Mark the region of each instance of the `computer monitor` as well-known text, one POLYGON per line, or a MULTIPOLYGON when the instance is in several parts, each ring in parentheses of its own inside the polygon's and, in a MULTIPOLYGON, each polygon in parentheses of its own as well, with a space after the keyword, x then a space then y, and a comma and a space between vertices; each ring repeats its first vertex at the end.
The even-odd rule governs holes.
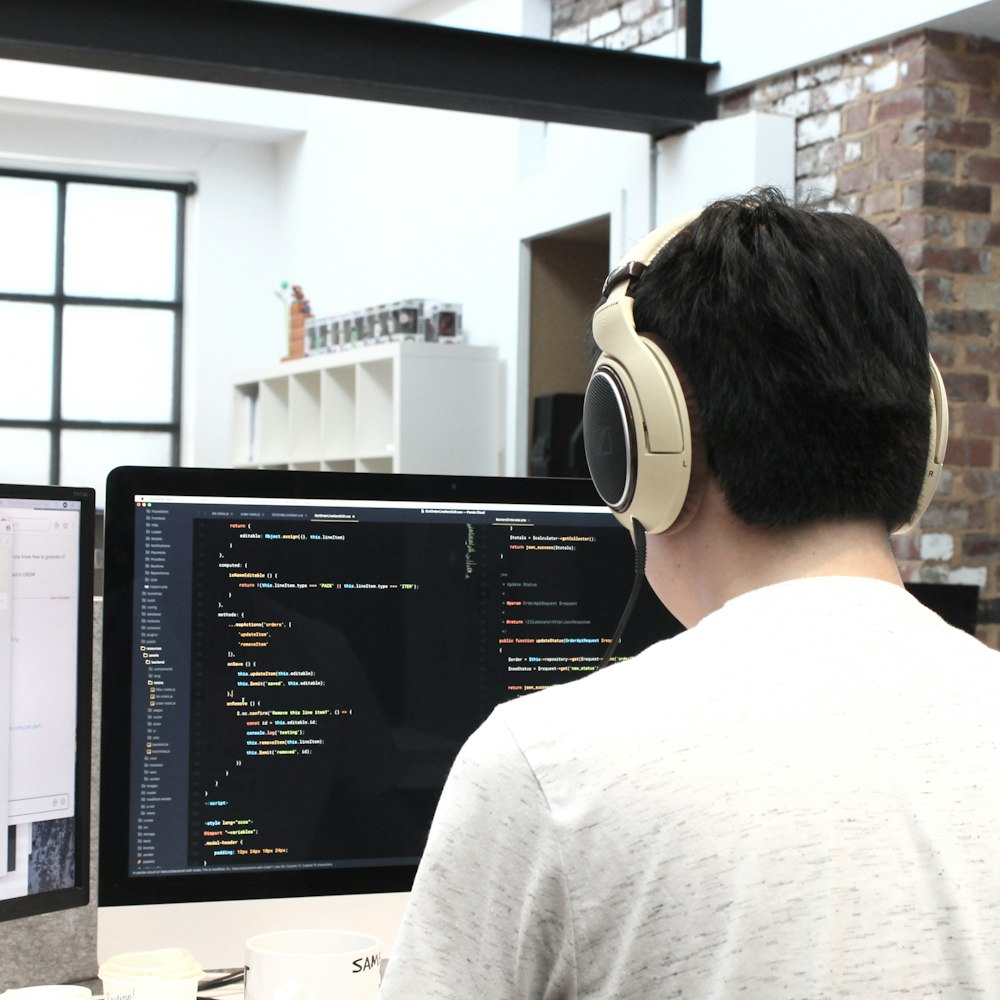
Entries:
MULTIPOLYGON (((245 937, 262 930, 311 924, 371 931, 390 950, 443 782, 459 746, 498 703, 597 670, 625 604, 635 575, 631 541, 586 480, 461 477, 279 471, 122 468, 109 475, 106 512, 100 854, 98 892, 98 958, 118 951, 159 946, 188 946, 208 969, 242 966, 245 937)), ((681 628, 645 590, 614 658, 626 657, 681 628)))
POLYGON ((90 765, 95 494, 93 489, 0 484, 0 921, 86 905, 89 897, 90 765))

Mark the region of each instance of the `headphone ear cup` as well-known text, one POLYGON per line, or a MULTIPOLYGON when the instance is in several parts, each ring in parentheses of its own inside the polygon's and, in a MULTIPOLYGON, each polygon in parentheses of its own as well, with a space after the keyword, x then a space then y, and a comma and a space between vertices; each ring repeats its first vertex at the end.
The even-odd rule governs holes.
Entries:
POLYGON ((591 477, 600 496, 608 506, 617 511, 628 507, 634 495, 636 476, 636 440, 632 408, 618 373, 608 364, 599 362, 592 375, 584 397, 583 412, 583 430, 586 460, 591 477))
POLYGON ((667 358, 650 340, 632 335, 640 349, 629 358, 629 366, 609 354, 602 354, 595 366, 584 398, 583 431, 588 467, 598 493, 623 525, 630 528, 635 518, 649 534, 667 531, 675 522, 685 503, 691 478, 691 439, 687 408, 678 377, 667 358))

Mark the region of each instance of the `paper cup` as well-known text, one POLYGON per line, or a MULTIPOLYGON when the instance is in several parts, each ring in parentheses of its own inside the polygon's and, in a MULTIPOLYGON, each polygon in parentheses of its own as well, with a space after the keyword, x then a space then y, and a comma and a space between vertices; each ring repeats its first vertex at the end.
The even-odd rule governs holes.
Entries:
POLYGON ((203 971, 190 952, 179 947, 142 952, 123 953, 112 957, 100 966, 99 975, 104 988, 105 1000, 195 1000, 199 982, 203 971))
POLYGON ((330 929, 304 929, 270 932, 250 938, 245 946, 245 1000, 377 1000, 381 980, 379 939, 368 934, 330 929))

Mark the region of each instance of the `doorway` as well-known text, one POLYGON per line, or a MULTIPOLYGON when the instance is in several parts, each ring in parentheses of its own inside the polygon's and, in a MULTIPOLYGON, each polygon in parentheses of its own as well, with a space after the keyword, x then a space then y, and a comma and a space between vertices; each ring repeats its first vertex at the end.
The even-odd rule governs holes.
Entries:
POLYGON ((528 375, 528 397, 529 471, 533 474, 567 474, 540 471, 539 454, 545 450, 564 452, 571 446, 568 439, 580 420, 573 416, 582 400, 596 355, 589 324, 609 269, 610 218, 605 215, 529 241, 530 279, 528 375))

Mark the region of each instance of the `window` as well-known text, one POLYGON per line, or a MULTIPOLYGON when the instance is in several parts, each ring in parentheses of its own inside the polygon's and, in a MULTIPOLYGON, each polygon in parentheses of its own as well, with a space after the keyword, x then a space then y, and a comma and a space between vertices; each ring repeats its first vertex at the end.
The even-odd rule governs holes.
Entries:
POLYGON ((0 481, 94 486, 102 498, 107 470, 121 464, 177 465, 179 454, 184 206, 193 186, 17 171, 0 172, 0 481))

